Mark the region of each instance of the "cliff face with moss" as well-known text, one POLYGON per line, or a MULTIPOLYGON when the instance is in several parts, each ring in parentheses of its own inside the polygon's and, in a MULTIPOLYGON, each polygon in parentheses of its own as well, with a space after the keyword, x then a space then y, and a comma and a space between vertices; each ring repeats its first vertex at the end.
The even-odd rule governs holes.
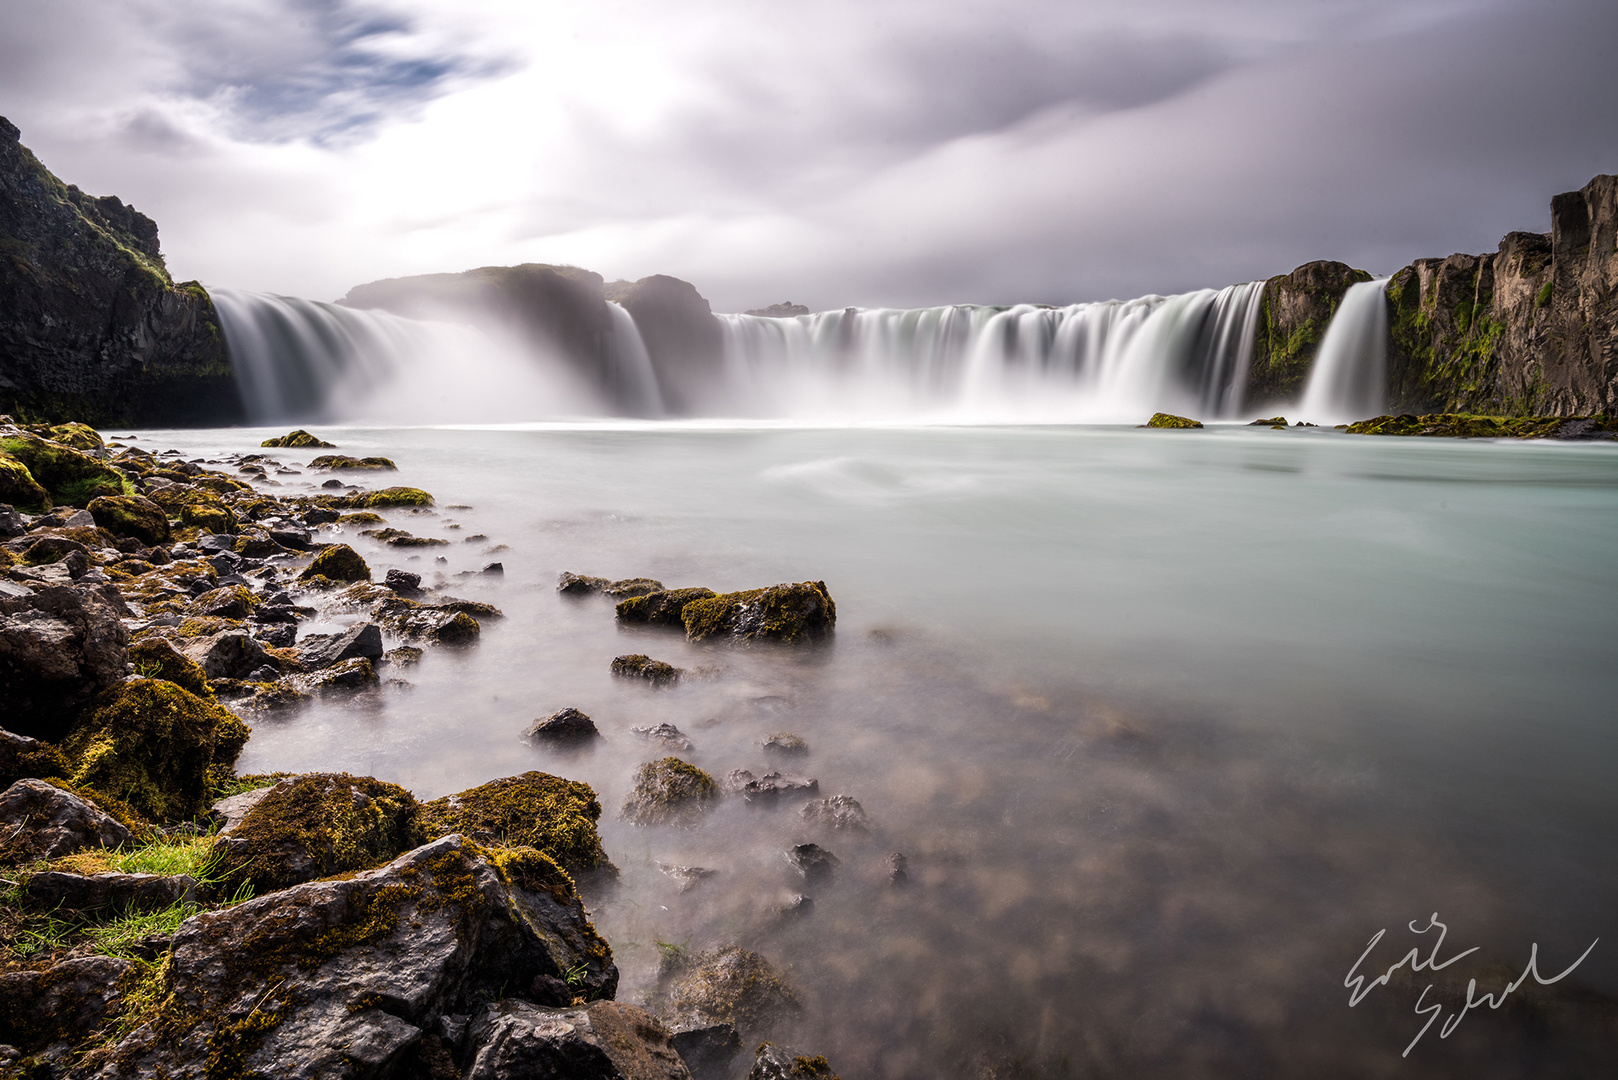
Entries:
POLYGON ((1618 176, 1598 176, 1579 191, 1556 196, 1552 201, 1550 234, 1512 232, 1502 240, 1496 253, 1419 260, 1395 274, 1388 284, 1390 339, 1388 358, 1389 408, 1396 412, 1423 413, 1465 412, 1510 415, 1584 415, 1618 409, 1618 176))
POLYGON ((96 198, 58 180, 20 142, 19 129, 0 117, 0 413, 41 421, 81 420, 102 424, 225 424, 242 416, 234 378, 214 307, 197 282, 173 283, 160 253, 156 223, 112 196, 96 198))
POLYGON ((1339 262, 1319 261, 1303 265, 1289 274, 1276 276, 1266 281, 1244 400, 1249 407, 1261 410, 1297 400, 1301 396, 1312 362, 1330 321, 1350 285, 1370 280, 1372 275, 1339 262))

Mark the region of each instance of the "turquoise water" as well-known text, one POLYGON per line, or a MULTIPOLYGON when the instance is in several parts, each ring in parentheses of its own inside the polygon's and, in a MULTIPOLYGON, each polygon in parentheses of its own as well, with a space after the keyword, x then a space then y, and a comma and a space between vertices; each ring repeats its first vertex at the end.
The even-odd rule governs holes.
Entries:
MULTIPOLYGON (((602 795, 604 844, 624 875, 621 889, 595 906, 632 998, 653 988, 659 941, 749 944, 789 970, 808 1006, 794 1038, 828 1054, 844 1076, 1008 1075, 1013 1060, 1036 1075, 1506 1075, 1570 1069, 1618 1043, 1584 1014, 1533 1034, 1507 1013, 1474 1012, 1450 1040, 1430 1032, 1406 1059, 1419 983, 1350 1010, 1341 980, 1374 932, 1389 927, 1379 971, 1416 943, 1403 925, 1441 911, 1455 949, 1484 946, 1475 961, 1519 969, 1536 942, 1545 972, 1561 971, 1595 937, 1604 939, 1566 984, 1618 994, 1618 733, 1618 445, 1367 439, 1324 430, 1069 428, 753 428, 585 425, 521 429, 322 429, 346 454, 386 454, 441 503, 435 516, 394 515, 411 531, 457 541, 417 559, 348 536, 373 564, 445 573, 455 594, 496 602, 507 614, 470 653, 430 653, 404 691, 257 723, 242 769, 347 769, 401 782, 425 799, 533 767, 589 781, 602 795), (615 819, 636 763, 657 755, 627 729, 666 719, 698 744, 691 760, 714 773, 764 767, 758 741, 785 729, 812 746, 800 771, 861 802, 878 826, 873 839, 820 838, 845 864, 807 918, 785 921, 771 911, 797 891, 778 852, 806 835, 792 806, 765 812, 727 803, 699 830, 640 830, 615 819), (836 641, 818 650, 693 646, 671 633, 619 631, 605 600, 567 601, 553 591, 561 570, 726 589, 823 579, 840 607, 836 641), (520 741, 526 723, 569 704, 591 713, 607 737, 593 753, 563 758, 520 741), (613 681, 607 663, 628 651, 711 672, 665 693, 613 681), (721 874, 683 895, 657 863, 713 866, 721 874), (896 850, 910 859, 910 888, 886 887, 881 857, 896 850), (454 576, 501 559, 503 579, 454 576)), ((141 445, 208 454, 256 448, 265 431, 141 432, 141 445)))

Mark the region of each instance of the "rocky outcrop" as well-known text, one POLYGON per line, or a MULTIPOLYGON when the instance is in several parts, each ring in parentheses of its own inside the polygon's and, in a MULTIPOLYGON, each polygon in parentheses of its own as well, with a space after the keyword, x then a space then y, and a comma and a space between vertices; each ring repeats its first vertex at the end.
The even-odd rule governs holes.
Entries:
POLYGON ((124 825, 77 795, 42 780, 24 779, 13 784, 0 794, 0 825, 5 826, 4 854, 9 861, 59 857, 90 847, 116 847, 133 841, 133 835, 124 825))
POLYGON ((30 596, 0 598, 0 700, 5 700, 6 725, 21 734, 51 740, 62 738, 75 712, 97 693, 119 683, 126 673, 128 636, 116 609, 96 590, 84 587, 59 586, 46 588, 30 596))
POLYGON ((1418 260, 1395 274, 1386 286, 1389 304, 1388 405, 1394 412, 1554 416, 1573 416, 1618 411, 1618 176, 1597 176, 1581 190, 1556 196, 1551 203, 1551 233, 1508 233, 1495 253, 1418 260))
POLYGON ((1339 262, 1319 261, 1302 265, 1289 274, 1273 277, 1266 281, 1244 397, 1246 408, 1262 409, 1275 404, 1294 401, 1301 396, 1310 367, 1333 314, 1350 285, 1370 280, 1372 275, 1339 262))
POLYGON ((0 412, 43 420, 79 419, 95 423, 231 424, 243 416, 216 311, 205 290, 195 282, 173 283, 160 253, 156 223, 113 196, 95 198, 57 179, 19 141, 19 129, 0 117, 0 412))
POLYGON ((604 291, 605 298, 621 304, 632 316, 656 371, 665 406, 675 414, 697 413, 717 392, 723 372, 723 332, 708 303, 690 283, 665 275, 653 275, 632 283, 620 281, 609 284, 604 291))

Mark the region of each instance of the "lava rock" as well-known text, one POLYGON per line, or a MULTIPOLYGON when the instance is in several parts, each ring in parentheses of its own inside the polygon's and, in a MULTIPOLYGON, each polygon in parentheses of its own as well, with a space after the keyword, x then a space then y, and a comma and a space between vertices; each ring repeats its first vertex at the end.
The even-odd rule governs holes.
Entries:
POLYGON ((717 637, 771 640, 789 644, 823 639, 831 634, 835 627, 836 607, 823 581, 781 585, 696 599, 682 607, 681 620, 691 641, 699 641, 717 637))
POLYGON ((887 868, 889 884, 894 885, 904 885, 908 880, 908 860, 902 853, 892 852, 887 855, 884 861, 887 868))
POLYGON ((1200 421, 1167 413, 1158 412, 1154 414, 1143 427, 1161 429, 1200 429, 1204 426, 1200 421))
POLYGON ((77 795, 39 779, 22 779, 13 784, 0 794, 0 824, 10 836, 3 845, 9 861, 27 861, 38 858, 58 858, 86 848, 99 847, 116 847, 133 842, 133 835, 123 824, 77 795))
POLYGON ((354 657, 305 676, 300 679, 302 689, 317 696, 326 696, 336 694, 351 694, 380 686, 380 680, 370 660, 364 657, 354 657))
POLYGON ((536 719, 523 733, 528 740, 558 745, 575 746, 588 743, 600 737, 597 728, 589 716, 576 708, 568 707, 542 718, 536 719))
POLYGON ((673 1014, 703 1018, 711 1022, 731 1022, 745 1035, 756 1034, 758 1029, 802 1011, 799 998, 763 956, 732 945, 690 957, 678 978, 668 987, 667 1000, 673 1014))
POLYGON ((194 615, 240 620, 248 618, 258 605, 258 599, 246 586, 237 584, 209 590, 196 597, 189 606, 188 611, 194 615))

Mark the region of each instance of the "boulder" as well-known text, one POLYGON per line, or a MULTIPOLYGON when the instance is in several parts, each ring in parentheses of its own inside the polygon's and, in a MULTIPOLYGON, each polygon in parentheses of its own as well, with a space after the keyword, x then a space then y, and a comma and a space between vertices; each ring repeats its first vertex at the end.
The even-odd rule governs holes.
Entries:
MULTIPOLYGON (((56 1043, 78 1041, 98 1027, 115 1010, 121 998, 121 979, 132 963, 126 959, 104 956, 84 956, 64 960, 45 969, 27 969, 0 974, 0 1042, 30 1052, 56 1043)), ((30 1076, 53 1076, 49 1069, 30 1076)))
POLYGON ((191 615, 239 620, 249 619, 261 601, 247 587, 240 585, 229 585, 204 592, 196 597, 189 606, 188 610, 191 615))
POLYGON ((679 680, 683 671, 666 662, 654 660, 643 654, 631 654, 616 657, 611 664, 611 673, 616 677, 637 679, 645 681, 657 688, 675 685, 679 680))
POLYGON ((396 471, 396 465, 390 459, 382 457, 357 458, 346 455, 320 455, 309 461, 309 467, 313 469, 342 470, 362 469, 391 470, 396 471))
POLYGON ((459 833, 483 843, 505 846, 523 846, 539 850, 575 876, 601 871, 614 876, 616 872, 601 845, 596 825, 603 810, 593 787, 534 770, 517 776, 503 778, 422 804, 422 825, 428 836, 459 833))
POLYGON ((747 1080, 839 1080, 832 1070, 826 1057, 822 1055, 811 1057, 792 1049, 769 1042, 764 1042, 757 1048, 755 1061, 747 1076, 747 1080))
POLYGON ((80 1069, 107 1077, 173 1076, 229 1073, 301 1080, 343 1080, 395 1075, 413 1049, 492 1000, 521 1000, 539 975, 565 980, 586 1001, 612 997, 618 977, 607 944, 595 933, 565 874, 544 856, 528 850, 490 851, 455 835, 409 852, 383 868, 341 879, 307 883, 188 919, 174 936, 163 998, 149 1022, 85 1061, 80 1069))
POLYGON ((300 681, 303 690, 318 697, 336 694, 351 694, 379 686, 381 681, 370 660, 364 657, 355 657, 305 676, 300 681))
POLYGON ((767 736, 760 746, 767 757, 798 758, 808 754, 809 748, 805 740, 794 734, 786 732, 778 732, 767 736))
POLYGON ((71 783, 115 793, 138 812, 160 822, 195 818, 207 810, 210 781, 220 773, 229 773, 249 735, 249 728, 234 714, 167 681, 135 677, 102 695, 63 743, 63 750, 74 765, 71 783))
POLYGON ((326 668, 351 659, 362 658, 374 661, 383 657, 384 650, 380 627, 374 623, 363 623, 340 633, 305 645, 299 648, 299 660, 306 666, 312 668, 326 668))
POLYGON ((833 853, 813 843, 798 844, 783 854, 788 864, 811 885, 830 884, 835 878, 841 862, 833 853))
POLYGON ((755 1036, 768 1027, 801 1011, 801 1005, 796 995, 765 958, 756 953, 732 945, 691 957, 673 983, 668 987, 667 998, 670 1007, 677 1015, 699 1017, 709 1021, 734 1023, 746 1038, 755 1036))
POLYGON ((313 561, 299 576, 300 580, 307 580, 320 575, 332 581, 350 582, 371 580, 371 571, 361 556, 346 544, 337 544, 322 550, 313 561))
POLYGON ((836 608, 823 581, 779 585, 694 600, 683 607, 681 619, 690 640, 697 641, 723 636, 741 639, 765 639, 788 643, 819 640, 828 636, 835 627, 836 608))
POLYGON ((481 628, 477 619, 465 612, 420 604, 402 597, 395 596, 385 601, 377 610, 377 618, 383 627, 403 638, 424 640, 439 644, 455 645, 472 643, 480 636, 481 628))
POLYGON ((133 842, 133 834, 123 824, 79 796, 42 780, 24 779, 11 784, 0 796, 0 839, 9 834, 2 847, 6 861, 21 862, 41 858, 58 858, 86 848, 99 847, 116 847, 133 842))
POLYGON ((1159 412, 1153 415, 1144 426, 1148 428, 1163 429, 1199 429, 1204 427, 1200 421, 1167 413, 1159 412))
POLYGON ((373 778, 314 772, 282 780, 257 799, 234 828, 215 844, 220 875, 231 881, 250 881, 258 893, 284 888, 329 875, 373 868, 420 844, 424 838, 419 822, 419 805, 406 789, 373 778))
POLYGON ((729 1022, 718 1022, 696 1017, 671 1019, 667 1024, 673 1046, 696 1080, 722 1080, 731 1076, 733 1062, 742 1049, 739 1034, 734 1024, 729 1022))
POLYGON ((818 793, 819 788, 817 779, 788 775, 773 770, 759 777, 748 770, 737 769, 727 773, 724 786, 727 794, 740 797, 750 804, 774 806, 782 796, 804 796, 818 793))
POLYGON ((302 429, 296 429, 283 436, 270 438, 261 442, 261 447, 288 448, 336 448, 334 444, 325 441, 302 429))
POLYGON ((486 1004, 474 1018, 467 1037, 476 1048, 464 1075, 466 1080, 524 1080, 531 1077, 565 1077, 569 1080, 687 1080, 691 1076, 668 1031, 654 1016, 637 1006, 608 1001, 572 1008, 544 1008, 516 999, 486 1004))
POLYGON ((685 608, 693 602, 710 598, 716 595, 711 589, 698 587, 652 592, 620 601, 616 606, 616 617, 620 622, 670 626, 683 626, 682 620, 685 608))
POLYGON ((657 724, 631 728, 631 732, 638 737, 657 744, 665 749, 677 752, 691 752, 695 745, 674 725, 663 722, 657 724))
POLYGON ((0 453, 0 502, 37 512, 49 510, 53 504, 49 492, 33 478, 26 465, 8 454, 0 453))
POLYGON ((22 893, 25 904, 36 910, 81 912, 85 913, 104 912, 156 911, 184 902, 194 902, 198 883, 194 878, 184 875, 105 873, 86 875, 57 871, 47 871, 30 875, 22 893))
POLYGON ((637 825, 675 824, 687 826, 696 824, 717 802, 718 786, 708 773, 676 757, 670 756, 653 762, 644 763, 637 768, 632 789, 622 808, 622 817, 637 825))
POLYGON ((718 875, 719 871, 711 868, 659 863, 658 868, 660 872, 679 883, 681 893, 689 892, 705 881, 718 875))
POLYGON ((384 584, 390 589, 402 596, 416 596, 420 591, 421 575, 397 569, 389 569, 386 574, 384 584))
POLYGON ((260 643, 245 630, 226 629, 190 640, 180 650, 186 657, 198 664, 209 679, 227 678, 240 679, 273 660, 260 643))
POLYGON ((371 509, 391 507, 412 507, 433 505, 433 497, 426 491, 411 487, 395 486, 371 492, 361 492, 342 498, 341 505, 351 509, 371 509))
POLYGON ((560 575, 557 591, 563 595, 582 596, 600 593, 616 599, 636 597, 664 590, 662 582, 647 578, 635 578, 616 580, 565 572, 560 575))
POLYGON ((84 452, 23 432, 13 430, 0 435, 0 451, 21 462, 35 481, 47 491, 56 506, 83 507, 99 495, 125 495, 125 480, 122 473, 84 452))
POLYGON ((97 525, 116 536, 131 537, 148 546, 155 546, 168 542, 171 533, 168 514, 159 504, 140 496, 100 496, 90 501, 87 509, 97 525))
POLYGON ((579 745, 591 742, 599 737, 599 732, 589 716, 576 708, 568 707, 542 718, 536 719, 524 732, 524 737, 532 741, 557 745, 579 745))
POLYGON ((55 740, 64 735, 74 714, 96 694, 122 681, 126 669, 128 636, 116 609, 93 588, 59 586, 45 588, 28 596, 0 597, 0 700, 5 701, 5 724, 20 734, 55 740))
POLYGON ((4 790, 19 779, 34 778, 65 777, 71 767, 55 745, 0 729, 0 790, 4 790))
POLYGON ((830 831, 862 834, 870 832, 871 824, 859 801, 845 795, 839 795, 831 798, 812 801, 804 805, 799 812, 802 819, 808 825, 830 831))

